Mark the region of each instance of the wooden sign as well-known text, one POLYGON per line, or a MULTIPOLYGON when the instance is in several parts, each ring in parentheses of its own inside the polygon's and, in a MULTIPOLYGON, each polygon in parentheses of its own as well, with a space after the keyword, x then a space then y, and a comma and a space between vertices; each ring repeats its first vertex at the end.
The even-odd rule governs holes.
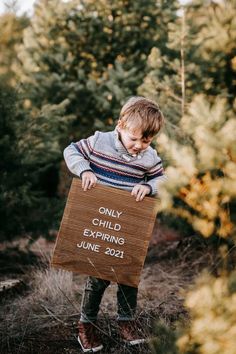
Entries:
POLYGON ((137 202, 130 192, 97 184, 95 188, 85 191, 82 190, 81 181, 77 178, 73 178, 56 243, 51 264, 52 266, 97 277, 103 279, 136 287, 138 286, 140 275, 145 258, 150 238, 152 234, 156 213, 157 200, 153 198, 147 197, 141 202, 137 202))

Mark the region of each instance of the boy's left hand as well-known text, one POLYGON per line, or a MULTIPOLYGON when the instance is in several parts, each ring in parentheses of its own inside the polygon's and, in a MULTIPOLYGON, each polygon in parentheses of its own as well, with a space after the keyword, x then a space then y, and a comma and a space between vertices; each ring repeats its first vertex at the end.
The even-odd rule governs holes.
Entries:
POLYGON ((144 199, 145 195, 146 195, 150 193, 150 187, 146 185, 137 184, 137 186, 136 184, 132 190, 131 195, 134 195, 132 196, 136 197, 136 201, 140 201, 144 199))

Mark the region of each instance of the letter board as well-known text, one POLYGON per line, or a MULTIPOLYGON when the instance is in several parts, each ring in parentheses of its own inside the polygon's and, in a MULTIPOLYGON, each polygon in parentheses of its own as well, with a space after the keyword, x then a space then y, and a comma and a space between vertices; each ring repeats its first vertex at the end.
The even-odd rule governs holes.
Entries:
POLYGON ((150 238, 152 234, 157 208, 157 199, 146 197, 142 202, 136 202, 130 192, 97 184, 95 188, 87 191, 82 191, 81 182, 78 178, 73 178, 67 201, 56 242, 51 263, 52 267, 62 268, 71 271, 94 276, 103 279, 136 287, 138 286, 140 275, 144 262, 150 238))

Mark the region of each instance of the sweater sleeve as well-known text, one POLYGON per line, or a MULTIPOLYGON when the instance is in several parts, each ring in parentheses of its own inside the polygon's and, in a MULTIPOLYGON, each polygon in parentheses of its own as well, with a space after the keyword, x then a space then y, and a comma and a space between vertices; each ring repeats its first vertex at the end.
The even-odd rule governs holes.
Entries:
POLYGON ((149 186, 150 186, 151 190, 150 195, 154 195, 158 194, 158 190, 160 185, 167 179, 164 173, 164 168, 163 170, 162 162, 160 158, 157 154, 156 150, 153 150, 154 163, 152 167, 147 171, 146 175, 146 179, 145 184, 149 186))
POLYGON ((99 135, 99 134, 98 130, 94 135, 86 139, 83 139, 75 143, 72 142, 66 149, 65 147, 64 153, 63 153, 66 164, 69 170, 74 174, 80 177, 81 177, 82 173, 86 171, 92 171, 89 160, 94 147, 99 135))

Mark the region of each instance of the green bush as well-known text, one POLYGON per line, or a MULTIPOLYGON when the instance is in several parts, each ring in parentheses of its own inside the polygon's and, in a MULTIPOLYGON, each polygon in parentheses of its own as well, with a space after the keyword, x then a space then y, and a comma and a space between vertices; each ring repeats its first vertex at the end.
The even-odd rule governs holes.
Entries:
POLYGON ((59 165, 61 158, 61 152, 58 140, 58 130, 63 129, 63 124, 60 119, 63 115, 63 107, 66 103, 52 107, 46 107, 32 119, 23 111, 19 111, 17 107, 20 99, 15 89, 3 83, 0 86, 0 126, 1 130, 0 145, 0 164, 2 172, 0 176, 0 211, 1 227, 0 240, 9 240, 15 237, 28 234, 32 237, 36 237, 43 232, 46 236, 52 228, 57 228, 62 211, 64 201, 59 199, 57 195, 58 173, 59 165))

